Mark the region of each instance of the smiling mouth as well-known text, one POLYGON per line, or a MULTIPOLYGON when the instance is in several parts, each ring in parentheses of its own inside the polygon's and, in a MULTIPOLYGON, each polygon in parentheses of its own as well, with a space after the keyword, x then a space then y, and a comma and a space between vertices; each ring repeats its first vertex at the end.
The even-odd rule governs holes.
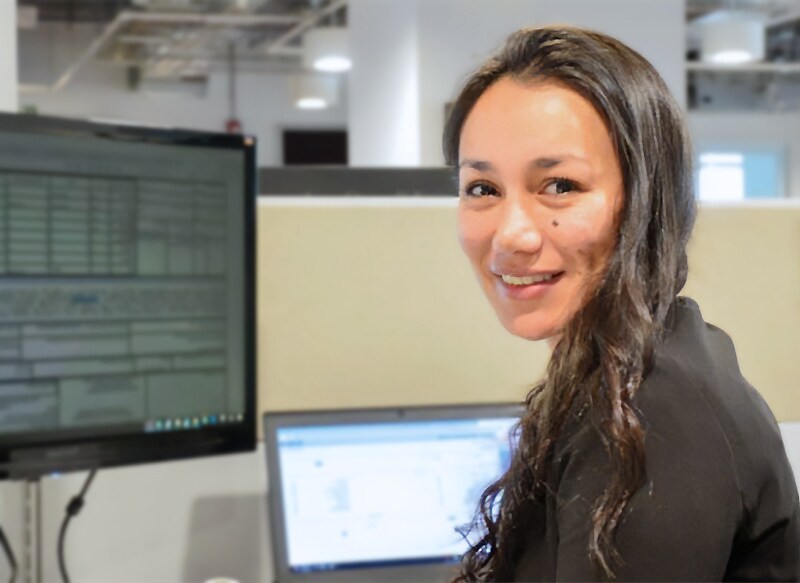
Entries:
POLYGON ((505 284, 513 286, 527 286, 552 282, 560 277, 564 272, 538 275, 519 277, 508 275, 502 275, 501 278, 505 284))

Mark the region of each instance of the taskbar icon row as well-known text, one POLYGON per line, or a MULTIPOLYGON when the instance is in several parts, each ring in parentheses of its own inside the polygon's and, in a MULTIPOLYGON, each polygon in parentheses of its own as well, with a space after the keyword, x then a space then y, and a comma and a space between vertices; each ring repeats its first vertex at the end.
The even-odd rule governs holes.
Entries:
POLYGON ((196 429, 213 426, 242 422, 245 415, 241 412, 229 413, 177 417, 169 417, 152 419, 145 422, 144 428, 147 433, 170 431, 196 429))

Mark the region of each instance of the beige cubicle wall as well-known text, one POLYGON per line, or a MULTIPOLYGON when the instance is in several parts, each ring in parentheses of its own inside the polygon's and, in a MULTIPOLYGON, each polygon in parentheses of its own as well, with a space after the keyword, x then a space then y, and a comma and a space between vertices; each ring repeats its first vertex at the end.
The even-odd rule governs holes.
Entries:
MULTIPOLYGON (((454 199, 299 199, 263 198, 258 211, 259 248, 258 281, 259 389, 260 407, 265 410, 317 409, 520 400, 542 373, 548 354, 547 346, 510 337, 497 322, 457 244, 454 199)), ((691 248, 691 276, 685 292, 699 301, 707 320, 727 330, 735 340, 745 375, 766 396, 779 420, 800 420, 800 206, 747 208, 702 207, 691 248)))
POLYGON ((737 206, 707 206, 701 208, 689 250, 690 276, 684 292, 699 301, 705 320, 727 331, 734 340, 742 371, 748 379, 766 398, 779 421, 800 421, 800 200, 781 204, 757 204, 737 206))

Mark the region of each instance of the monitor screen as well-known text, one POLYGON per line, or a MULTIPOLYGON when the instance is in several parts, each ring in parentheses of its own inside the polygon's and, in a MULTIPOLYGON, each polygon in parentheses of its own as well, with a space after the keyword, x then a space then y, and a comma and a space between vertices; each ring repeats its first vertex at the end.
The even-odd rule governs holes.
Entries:
MULTIPOLYGON (((265 421, 275 561, 280 580, 312 580, 316 572, 327 582, 332 572, 347 573, 348 579, 374 577, 374 569, 402 572, 404 568, 431 565, 450 569, 468 547, 460 530, 472 521, 481 491, 504 472, 510 463, 513 434, 521 409, 511 405, 472 406, 329 412, 310 414, 266 414, 265 421)), ((413 579, 426 579, 416 570, 413 579)))
POLYGON ((0 472, 3 477, 39 475, 52 472, 253 449, 255 432, 254 295, 255 142, 249 137, 6 114, 0 116, 0 472))

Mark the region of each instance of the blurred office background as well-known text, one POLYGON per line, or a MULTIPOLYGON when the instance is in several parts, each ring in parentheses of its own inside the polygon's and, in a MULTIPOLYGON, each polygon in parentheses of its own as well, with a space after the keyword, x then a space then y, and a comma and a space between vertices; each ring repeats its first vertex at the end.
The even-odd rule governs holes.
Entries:
MULTIPOLYGON (((243 131, 258 136, 263 195, 259 202, 259 395, 262 410, 278 410, 519 400, 542 371, 547 348, 507 337, 486 304, 455 241, 455 187, 442 186, 440 136, 447 105, 467 73, 515 28, 566 22, 607 32, 630 44, 654 63, 685 109, 696 149, 696 179, 702 207, 691 249, 691 276, 685 293, 698 299, 707 320, 726 329, 735 340, 744 373, 767 398, 782 427, 794 467, 800 472, 800 179, 800 2, 787 0, 22 0, 0 0, 0 109, 221 131, 243 131), (319 72, 312 67, 313 49, 340 44, 345 33, 350 70, 319 72), (327 164, 327 173, 298 165, 311 162, 327 164)), ((74 578, 81 581, 199 581, 216 574, 263 582, 272 574, 264 499, 266 480, 263 450, 255 454, 101 471, 80 517, 72 527, 67 555, 74 578)), ((56 581, 55 540, 64 505, 84 478, 80 475, 42 481, 43 581, 56 581)), ((0 483, 3 524, 23 520, 23 486, 0 483)))

